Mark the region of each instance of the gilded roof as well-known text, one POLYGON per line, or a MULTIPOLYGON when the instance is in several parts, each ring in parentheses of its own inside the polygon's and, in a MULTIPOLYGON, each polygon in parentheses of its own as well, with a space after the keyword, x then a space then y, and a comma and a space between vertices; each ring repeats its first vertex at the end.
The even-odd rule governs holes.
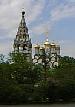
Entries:
POLYGON ((33 47, 36 48, 40 48, 40 45, 37 44, 33 47))
POLYGON ((49 40, 47 38, 44 44, 45 45, 50 45, 49 40))

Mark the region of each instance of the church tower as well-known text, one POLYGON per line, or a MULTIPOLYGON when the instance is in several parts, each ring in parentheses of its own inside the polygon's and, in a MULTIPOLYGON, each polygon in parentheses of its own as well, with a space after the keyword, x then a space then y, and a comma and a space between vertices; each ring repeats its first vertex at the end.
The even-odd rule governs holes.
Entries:
POLYGON ((51 44, 47 38, 46 40, 42 47, 40 47, 42 46, 38 44, 36 46, 35 44, 35 48, 34 46, 35 50, 33 62, 35 64, 41 64, 45 66, 47 66, 51 68, 56 67, 54 66, 58 66, 59 62, 60 52, 60 45, 57 45, 56 43, 52 42, 51 44))
POLYGON ((24 14, 25 16, 25 12, 23 10, 22 13, 22 18, 18 28, 17 34, 15 39, 14 40, 14 52, 17 53, 17 52, 25 54, 27 61, 31 61, 32 59, 32 45, 30 37, 29 39, 28 29, 26 25, 25 19, 24 14))

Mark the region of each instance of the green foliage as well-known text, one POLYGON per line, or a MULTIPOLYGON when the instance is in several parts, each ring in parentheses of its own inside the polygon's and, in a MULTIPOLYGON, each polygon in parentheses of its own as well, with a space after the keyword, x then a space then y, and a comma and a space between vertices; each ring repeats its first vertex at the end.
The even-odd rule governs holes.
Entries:
POLYGON ((0 64, 3 63, 4 63, 4 55, 2 54, 0 54, 0 64))
POLYGON ((75 98, 75 59, 67 56, 63 57, 60 57, 59 64, 59 66, 52 69, 46 68, 46 69, 41 65, 34 65, 33 63, 29 62, 26 61, 26 58, 24 54, 16 53, 18 54, 11 53, 7 61, 4 60, 4 56, 2 55, 0 55, 0 104, 17 104, 34 103, 43 103, 59 101, 73 101, 75 98))

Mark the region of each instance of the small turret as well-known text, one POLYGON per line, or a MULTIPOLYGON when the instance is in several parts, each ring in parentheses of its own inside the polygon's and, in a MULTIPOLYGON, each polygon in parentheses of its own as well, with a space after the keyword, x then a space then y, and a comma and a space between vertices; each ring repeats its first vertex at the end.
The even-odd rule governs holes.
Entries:
POLYGON ((35 50, 35 55, 39 55, 39 53, 40 45, 37 44, 34 46, 35 50))
POLYGON ((58 57, 60 54, 60 45, 56 45, 56 50, 58 57))
POLYGON ((44 47, 40 47, 40 54, 41 56, 45 55, 45 48, 44 47))
POLYGON ((46 39, 45 44, 44 42, 45 47, 50 47, 50 44, 48 39, 46 39))

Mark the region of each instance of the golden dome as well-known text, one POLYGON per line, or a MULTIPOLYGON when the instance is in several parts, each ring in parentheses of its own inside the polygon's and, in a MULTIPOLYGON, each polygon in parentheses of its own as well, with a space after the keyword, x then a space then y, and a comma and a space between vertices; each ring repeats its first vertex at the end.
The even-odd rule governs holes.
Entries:
POLYGON ((53 41, 53 43, 51 43, 51 47, 54 47, 55 49, 56 45, 53 41))
POLYGON ((44 47, 40 47, 40 50, 44 50, 44 47))
POLYGON ((33 47, 36 48, 40 48, 40 45, 37 44, 33 47))
POLYGON ((52 47, 53 46, 57 45, 55 43, 51 43, 52 47))
POLYGON ((50 45, 49 40, 47 39, 44 44, 45 45, 50 45))

